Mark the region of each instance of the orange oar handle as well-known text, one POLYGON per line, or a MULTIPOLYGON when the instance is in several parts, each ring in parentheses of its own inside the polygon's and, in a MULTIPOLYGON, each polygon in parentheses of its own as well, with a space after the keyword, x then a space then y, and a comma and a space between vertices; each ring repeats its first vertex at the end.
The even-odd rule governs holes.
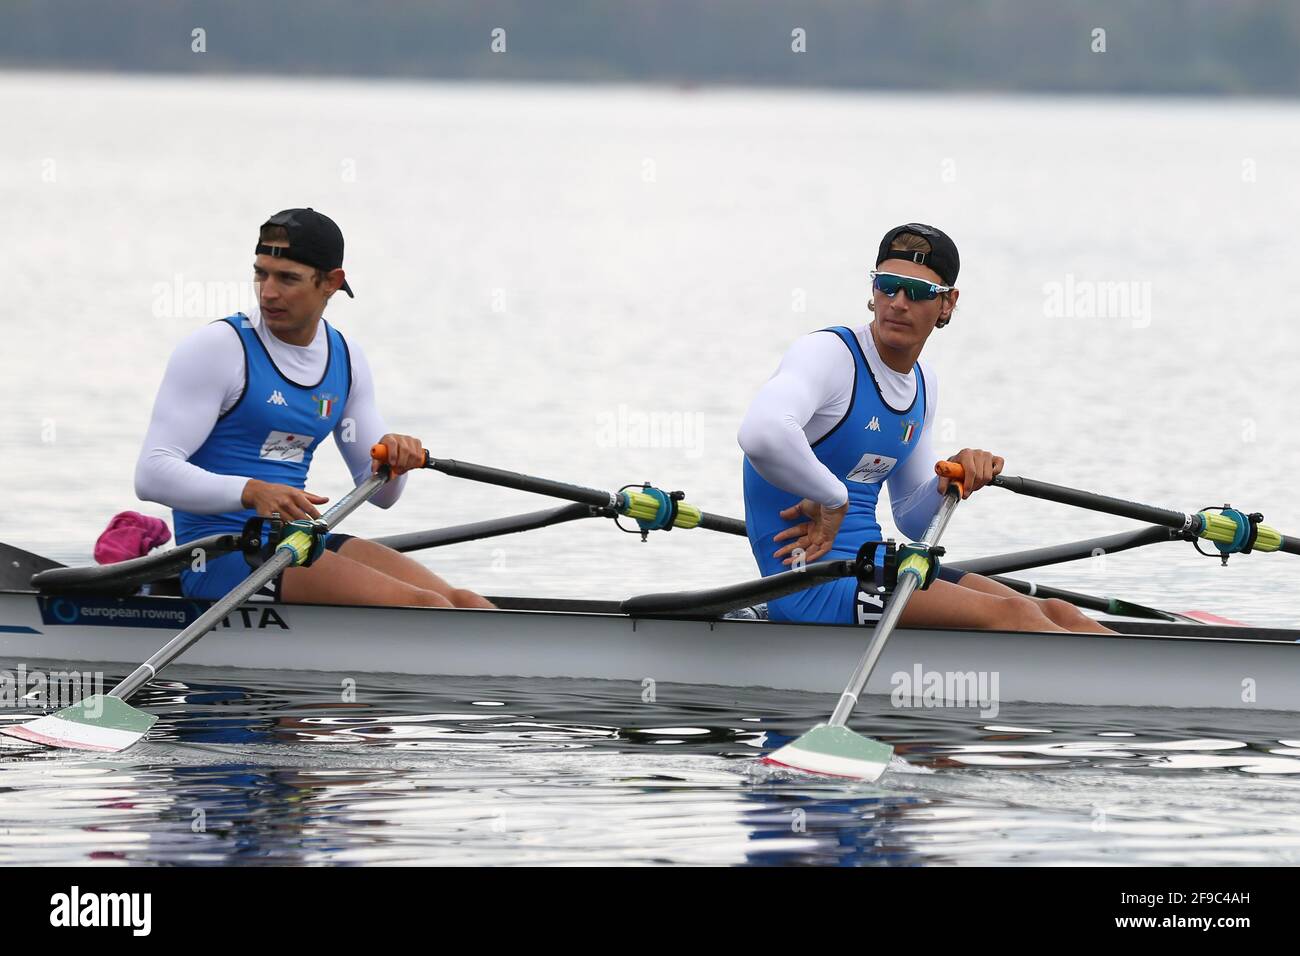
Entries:
MULTIPOLYGON (((372 459, 382 464, 388 464, 389 448, 383 443, 377 443, 372 446, 370 451, 372 459)), ((425 463, 423 467, 428 467, 429 460, 429 453, 425 449, 424 454, 425 463)))
POLYGON ((965 475, 963 467, 959 462, 945 461, 936 462, 935 471, 938 476, 949 479, 949 481, 956 485, 960 494, 964 498, 966 494, 964 484, 965 475))

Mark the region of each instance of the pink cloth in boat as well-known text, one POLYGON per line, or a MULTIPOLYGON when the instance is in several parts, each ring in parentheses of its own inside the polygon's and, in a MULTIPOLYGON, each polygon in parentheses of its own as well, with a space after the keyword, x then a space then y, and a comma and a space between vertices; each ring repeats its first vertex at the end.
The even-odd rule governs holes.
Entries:
POLYGON ((98 537, 94 550, 94 558, 100 564, 111 564, 146 555, 156 546, 166 543, 172 536, 166 523, 159 518, 146 516, 134 511, 126 511, 113 516, 106 530, 98 537))

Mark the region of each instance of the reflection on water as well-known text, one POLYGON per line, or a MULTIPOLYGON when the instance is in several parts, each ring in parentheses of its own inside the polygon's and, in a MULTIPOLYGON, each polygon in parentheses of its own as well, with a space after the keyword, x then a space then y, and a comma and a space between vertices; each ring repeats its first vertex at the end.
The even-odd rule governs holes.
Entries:
POLYGON ((627 863, 911 865, 1044 862, 1185 864, 1294 863, 1300 860, 1300 747, 1291 717, 1229 712, 1007 706, 997 725, 982 721, 974 710, 912 710, 865 716, 856 726, 895 745, 895 767, 875 786, 849 785, 772 772, 753 759, 821 720, 828 701, 819 695, 660 685, 654 702, 644 702, 640 684, 552 680, 364 678, 353 688, 328 676, 179 671, 183 676, 153 687, 143 702, 162 719, 148 740, 124 755, 88 757, 6 746, 0 768, 0 863, 627 863))

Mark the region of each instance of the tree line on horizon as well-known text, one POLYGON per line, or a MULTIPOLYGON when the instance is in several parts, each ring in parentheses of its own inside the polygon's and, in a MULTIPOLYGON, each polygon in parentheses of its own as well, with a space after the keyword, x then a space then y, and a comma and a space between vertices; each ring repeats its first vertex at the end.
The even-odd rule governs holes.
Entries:
POLYGON ((1087 3, 1044 3, 1040 0, 582 0, 490 0, 431 4, 392 0, 112 0, 8 0, 0 6, 0 68, 394 77, 488 81, 629 82, 935 90, 1293 96, 1300 94, 1300 4, 1287 0, 1093 0, 1087 3))

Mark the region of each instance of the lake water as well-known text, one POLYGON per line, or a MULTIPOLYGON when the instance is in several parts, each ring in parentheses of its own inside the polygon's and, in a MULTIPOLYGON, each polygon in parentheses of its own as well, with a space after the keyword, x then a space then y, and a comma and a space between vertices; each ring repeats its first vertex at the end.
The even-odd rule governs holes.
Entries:
MULTIPOLYGON (((964 257, 958 315, 925 351, 940 378, 939 451, 983 446, 1007 457, 1007 471, 1185 510, 1229 502, 1296 530, 1298 310, 1287 290, 1300 205, 1300 107, 1289 103, 1031 98, 111 77, 0 73, 7 135, 0 153, 0 261, 4 261, 0 539, 65 561, 84 562, 109 516, 135 507, 131 473, 168 353, 189 330, 246 302, 255 227, 276 209, 312 204, 341 223, 355 300, 335 300, 326 316, 368 352, 390 428, 420 436, 436 454, 604 488, 649 480, 719 514, 741 514, 737 423, 792 339, 813 328, 866 321, 867 273, 881 232, 904 220, 931 221, 953 234, 964 257)), ((1218 714, 1030 708, 986 727, 966 711, 860 717, 900 746, 905 764, 871 790, 766 779, 753 768, 760 741, 799 732, 832 703, 817 696, 683 688, 648 725, 612 704, 627 691, 576 682, 386 681, 340 718, 335 678, 199 673, 151 692, 165 714, 162 737, 111 761, 17 752, 0 764, 0 860, 503 862, 1297 862, 1296 724, 1218 714)), ((744 542, 698 531, 659 535, 646 544, 595 521, 422 554, 456 583, 490 593, 606 597, 734 582, 755 573, 744 542)), ((1201 608, 1251 623, 1297 626, 1298 565, 1290 555, 1237 556, 1225 568, 1179 543, 1036 572, 1035 579, 1179 610, 1201 608)), ((1131 523, 987 489, 960 510, 944 540, 953 560, 1125 530, 1131 523)), ((431 474, 414 476, 399 507, 356 514, 344 530, 373 536, 543 508, 546 500, 431 474)), ((338 498, 347 482, 331 445, 318 458, 310 488, 338 498)))

